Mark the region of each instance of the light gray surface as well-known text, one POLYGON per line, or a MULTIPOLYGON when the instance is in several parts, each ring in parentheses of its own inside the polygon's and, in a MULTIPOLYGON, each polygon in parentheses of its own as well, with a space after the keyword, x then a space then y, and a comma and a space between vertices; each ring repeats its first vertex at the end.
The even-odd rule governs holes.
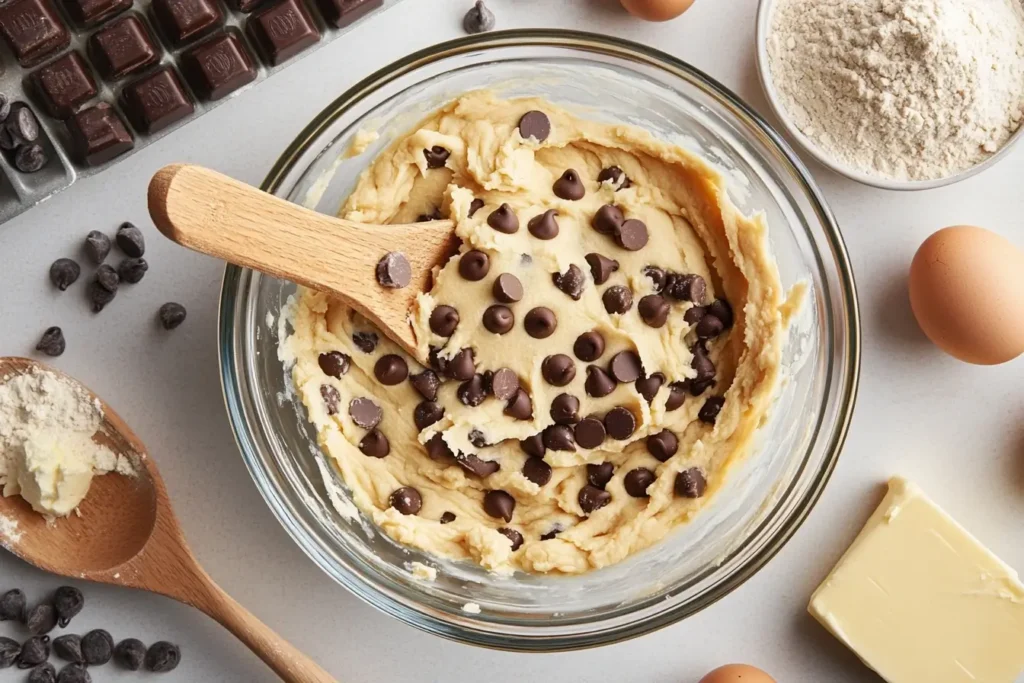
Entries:
MULTIPOLYGON (((864 321, 863 381, 851 435, 832 482, 802 530, 766 568, 727 598, 689 620, 636 641, 586 652, 539 656, 487 652, 430 637, 373 611, 331 582, 293 545, 260 499, 237 453, 222 406, 215 347, 216 306, 223 265, 172 246, 157 235, 146 219, 144 187, 161 165, 176 161, 201 163, 258 184, 279 152, 313 115, 355 80, 413 50, 457 35, 466 0, 409 0, 120 165, 0 227, 0 355, 29 354, 45 326, 60 323, 67 333, 68 351, 56 364, 103 395, 135 429, 157 459, 192 547, 213 577, 265 622, 324 664, 342 683, 378 681, 513 682, 535 680, 694 683, 709 669, 731 660, 759 664, 783 682, 867 683, 878 680, 805 614, 806 599, 862 525, 888 475, 909 475, 1008 563, 1024 568, 1024 359, 998 368, 971 367, 952 360, 927 344, 910 315, 904 280, 914 250, 929 233, 948 224, 973 223, 995 229, 1023 247, 1024 153, 1016 153, 991 171, 954 187, 915 194, 897 194, 862 187, 815 166, 811 168, 839 218, 854 261, 864 321), (140 285, 125 288, 99 317, 88 312, 81 284, 61 296, 46 281, 47 266, 57 257, 75 253, 84 234, 93 228, 109 231, 128 218, 146 229, 151 270, 140 285), (155 311, 165 300, 178 300, 190 310, 185 325, 170 335, 155 327, 155 311)), ((659 26, 636 21, 621 12, 615 0, 491 0, 500 27, 559 26, 596 31, 656 46, 699 66, 766 113, 753 66, 754 0, 700 0, 682 19, 659 26)), ((84 586, 89 604, 75 629, 105 626, 117 637, 166 638, 182 643, 185 661, 175 673, 158 678, 167 683, 202 681, 248 682, 276 680, 255 657, 204 616, 164 599, 113 588, 84 586)), ((20 585, 37 598, 60 583, 0 552, 0 589, 20 585)), ((96 683, 133 679, 107 667, 93 672, 96 683)), ((21 680, 21 672, 0 671, 0 683, 21 680)))

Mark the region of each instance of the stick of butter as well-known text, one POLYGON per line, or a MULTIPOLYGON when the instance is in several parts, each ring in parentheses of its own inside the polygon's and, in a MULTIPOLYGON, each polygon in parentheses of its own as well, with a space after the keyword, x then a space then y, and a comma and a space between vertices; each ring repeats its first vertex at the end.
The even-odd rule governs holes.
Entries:
POLYGON ((899 477, 889 481, 888 493, 847 552, 812 597, 808 611, 825 627, 889 683, 1013 683, 1024 668, 1024 588, 1013 569, 1002 562, 924 495, 917 486, 899 477))

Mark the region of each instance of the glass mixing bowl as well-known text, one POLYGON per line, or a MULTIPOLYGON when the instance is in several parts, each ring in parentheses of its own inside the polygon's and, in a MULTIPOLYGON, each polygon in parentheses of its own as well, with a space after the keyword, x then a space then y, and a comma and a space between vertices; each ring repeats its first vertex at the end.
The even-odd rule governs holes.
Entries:
POLYGON ((287 326, 282 311, 295 286, 236 266, 227 268, 220 309, 220 357, 226 403, 242 455, 262 495, 295 541, 333 579, 375 607, 423 630, 468 643, 516 650, 549 651, 601 645, 650 632, 703 609, 744 582, 778 552, 816 503, 835 465, 849 425, 859 374, 860 327, 851 265, 836 223, 805 168, 783 140, 731 92, 687 64, 644 46, 585 33, 529 30, 494 33, 450 42, 413 54, 360 82, 316 117, 287 149, 264 183, 266 191, 333 215, 374 156, 428 112, 460 93, 487 86, 506 97, 539 95, 592 119, 630 122, 700 154, 729 178, 731 197, 744 212, 764 212, 770 226, 770 243, 786 288, 803 281, 808 289, 800 312, 790 329, 778 399, 749 457, 733 468, 730 479, 699 517, 657 545, 618 564, 580 576, 496 576, 475 565, 445 561, 393 542, 351 504, 343 480, 325 461, 277 349, 287 326), (370 130, 380 134, 361 155, 350 155, 358 132, 370 130), (414 561, 438 569, 436 581, 417 579, 410 570, 414 561))

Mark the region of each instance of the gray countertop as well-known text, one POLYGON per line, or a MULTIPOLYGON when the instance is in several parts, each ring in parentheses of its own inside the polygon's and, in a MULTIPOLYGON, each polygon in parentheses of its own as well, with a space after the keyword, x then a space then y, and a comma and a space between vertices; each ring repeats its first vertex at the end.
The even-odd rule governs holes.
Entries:
MULTIPOLYGON (((990 171, 953 187, 909 195, 866 188, 810 164, 841 224, 855 266, 864 323, 863 379, 852 431, 832 482, 812 515, 781 553, 754 578, 711 608, 677 625, 630 642, 591 651, 539 656, 500 653, 454 644, 416 631, 366 606, 322 574, 295 546, 264 505, 239 457, 224 413, 216 355, 216 309, 223 264, 175 247, 157 236, 147 218, 144 189, 152 173, 167 162, 201 163, 257 185, 283 148, 310 118, 357 79, 413 50, 460 35, 460 19, 470 0, 409 0, 102 174, 84 181, 0 228, 0 355, 29 355, 44 328, 57 323, 65 329, 69 350, 55 365, 79 378, 116 407, 157 458, 192 548, 214 578, 252 611, 346 683, 384 680, 511 683, 532 680, 689 683, 717 665, 737 660, 761 665, 782 682, 866 683, 877 679, 805 613, 807 598, 854 536, 879 498, 880 486, 892 473, 911 477, 1006 562, 1024 568, 1024 360, 989 369, 954 362, 925 341, 910 313, 904 281, 914 250, 927 235, 946 224, 971 223, 993 228, 1024 247, 1023 152, 1018 151, 990 171), (146 229, 150 270, 142 284, 125 289, 101 316, 91 315, 79 286, 61 296, 50 287, 45 274, 54 258, 75 254, 86 232, 96 228, 110 233, 125 219, 146 229), (187 323, 170 335, 155 326, 156 309, 170 299, 188 307, 187 323)), ((755 0, 700 0, 683 18, 660 26, 632 20, 611 0, 491 0, 500 27, 568 27, 618 36, 658 47, 703 69, 767 114, 753 63, 755 0)), ((276 681, 257 658, 207 617, 169 600, 126 590, 84 584, 88 608, 73 624, 78 631, 104 626, 120 637, 177 640, 184 649, 183 665, 159 681, 276 681)), ((37 598, 61 583, 0 551, 0 591, 18 585, 37 598)), ((95 682, 136 680, 110 666, 93 672, 95 682)), ((0 682, 21 680, 22 672, 0 671, 0 682)), ((0 623, 0 636, 14 631, 0 623)))

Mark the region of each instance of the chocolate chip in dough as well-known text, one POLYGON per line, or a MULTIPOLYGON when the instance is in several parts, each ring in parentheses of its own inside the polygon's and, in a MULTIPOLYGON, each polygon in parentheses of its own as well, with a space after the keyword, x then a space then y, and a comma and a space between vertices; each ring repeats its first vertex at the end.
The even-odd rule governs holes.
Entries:
POLYGON ((76 634, 65 634, 54 639, 52 643, 52 648, 54 655, 63 660, 74 663, 84 663, 83 653, 82 655, 81 637, 76 634))
POLYGON ((596 253, 590 253, 585 256, 587 262, 590 267, 592 275, 596 284, 600 285, 605 283, 610 277, 612 273, 618 271, 619 267, 619 263, 615 260, 596 253))
POLYGON ((665 462, 675 455, 678 449, 678 440, 676 436, 673 432, 666 430, 648 436, 646 440, 646 447, 648 452, 660 462, 665 462))
POLYGON ((484 433, 478 429, 473 429, 469 432, 468 437, 469 441, 477 448, 483 448, 490 445, 488 442, 484 433))
POLYGON ((522 116, 518 124, 518 128, 521 136, 524 139, 534 138, 537 142, 542 142, 546 140, 550 134, 551 130, 551 125, 548 116, 542 112, 534 110, 528 112, 522 116))
POLYGON ((678 496, 689 498, 701 498, 706 490, 707 483, 704 473, 698 468, 694 467, 683 471, 677 475, 674 486, 675 492, 678 496))
POLYGON ((587 478, 589 484, 603 490, 614 475, 614 465, 610 462, 605 462, 598 464, 589 464, 586 466, 587 478))
POLYGON ((140 640, 133 638, 129 638, 123 640, 116 645, 114 651, 114 660, 118 665, 127 670, 133 671, 137 671, 141 669, 144 662, 146 647, 140 640))
POLYGON ((567 385, 575 378, 576 372, 575 364, 571 358, 564 354, 555 354, 545 358, 541 367, 543 377, 547 383, 557 387, 563 387, 567 385))
POLYGON ((573 169, 566 169, 553 185, 553 193, 558 197, 565 200, 576 201, 585 197, 585 187, 577 171, 573 169))
POLYGON ((125 222, 119 228, 115 236, 115 240, 118 246, 127 256, 138 258, 144 256, 145 250, 145 242, 143 234, 139 228, 129 222, 125 222))
POLYGON ((367 430, 372 429, 378 425, 381 421, 383 416, 383 412, 380 406, 370 399, 363 397, 351 399, 349 406, 349 413, 351 418, 356 425, 367 430))
POLYGON ((734 320, 734 315, 731 305, 724 299, 719 298, 707 306, 707 313, 716 317, 722 322, 724 329, 728 329, 732 327, 734 320))
POLYGON ((555 524, 548 532, 540 536, 540 541, 545 541, 554 539, 560 532, 564 530, 559 524, 555 524))
POLYGON ((621 285, 615 285, 606 289, 602 296, 602 300, 606 311, 610 314, 623 314, 627 312, 632 308, 633 302, 633 298, 632 293, 628 287, 621 285))
POLYGON ((57 683, 57 675, 55 667, 49 663, 42 663, 33 668, 27 679, 27 683, 57 683))
POLYGON ((519 441, 521 450, 528 455, 542 458, 546 452, 546 447, 544 444, 542 435, 538 433, 525 438, 519 441))
POLYGON ((50 656, 50 648, 49 637, 45 636, 34 636, 29 638, 22 644, 20 653, 17 659, 17 664, 18 668, 25 669, 44 663, 50 656))
POLYGON ((337 414, 341 398, 339 393, 335 387, 325 384, 320 387, 320 393, 328 415, 333 415, 337 414))
POLYGON ((376 276, 379 286, 388 289, 400 289, 409 285, 411 281, 411 266, 406 256, 400 252, 389 252, 376 264, 376 276))
POLYGON ((651 265, 647 265, 641 271, 643 275, 650 279, 654 288, 655 292, 660 294, 664 289, 667 283, 668 277, 668 273, 663 269, 657 266, 651 265))
POLYGON ((670 310, 670 305, 664 297, 656 294, 650 294, 642 297, 639 302, 638 307, 638 312, 642 320, 649 326, 653 328, 661 328, 666 324, 670 310))
POLYGON ((518 302, 522 299, 524 292, 522 284, 518 277, 509 273, 501 273, 495 280, 492 287, 492 294, 496 300, 502 303, 507 304, 518 302))
POLYGON ((484 382, 483 375, 477 374, 470 379, 462 383, 458 388, 456 394, 459 401, 466 406, 473 407, 479 406, 485 400, 487 393, 486 386, 484 382))
POLYGON ((619 246, 630 251, 638 251, 648 244, 648 230, 646 225, 642 221, 635 219, 630 219, 623 222, 616 236, 616 241, 619 246))
POLYGON ((456 462, 454 454, 440 433, 436 433, 425 443, 425 448, 428 455, 431 459, 448 465, 455 464, 456 462))
POLYGON ((499 232, 506 234, 515 234, 519 229, 519 221, 517 216, 512 208, 506 203, 504 203, 488 215, 487 222, 490 227, 499 232))
POLYGON ((603 423, 598 419, 594 417, 586 417, 574 426, 574 434, 576 442, 580 447, 590 449, 599 447, 604 441, 606 434, 606 430, 603 423))
POLYGON ((513 516, 516 502, 513 496, 504 490, 491 490, 486 493, 484 497, 483 504, 484 510, 490 517, 503 519, 506 522, 510 522, 513 516))
POLYGON ((35 349, 51 357, 58 357, 63 354, 66 349, 66 342, 61 327, 53 326, 46 329, 35 349))
POLYGON ((410 376, 409 380, 414 389, 427 401, 434 401, 437 396, 440 380, 436 372, 430 369, 426 369, 422 372, 410 376))
POLYGON ((495 27, 496 21, 494 14, 487 8, 482 0, 477 0, 473 7, 466 13, 463 19, 463 27, 465 32, 469 34, 475 34, 490 31, 495 27))
POLYGON ((130 284, 136 284, 140 282, 148 271, 148 263, 145 258, 130 258, 123 259, 116 270, 121 281, 130 284))
POLYGON ((555 314, 551 309, 544 307, 537 307, 530 310, 526 315, 524 319, 524 326, 529 336, 539 339, 547 338, 553 334, 557 326, 557 318, 555 314))
POLYGON ((21 644, 10 638, 0 636, 0 669, 5 669, 13 666, 15 662, 18 658, 21 652, 21 644))
POLYGON ((619 166, 611 166, 604 169, 598 174, 597 179, 599 183, 609 182, 616 190, 631 188, 631 181, 619 166))
POLYGON ((617 353, 612 359, 610 365, 610 373, 618 382, 625 383, 633 382, 643 374, 643 367, 640 359, 636 352, 627 350, 617 353))
POLYGON ((615 407, 605 415, 604 422, 607 433, 613 438, 619 440, 625 440, 632 436, 636 428, 636 419, 632 412, 623 407, 615 407))
POLYGON ((574 434, 572 428, 566 425, 552 425, 544 429, 542 435, 544 446, 548 449, 554 451, 573 451, 575 448, 574 434))
POLYGON ((702 341, 708 340, 717 337, 725 331, 725 325, 714 315, 709 313, 702 316, 696 325, 695 329, 698 339, 702 341))
POLYGON ((687 381, 672 382, 669 386, 670 392, 665 405, 666 411, 673 411, 681 407, 685 401, 685 397, 689 390, 689 385, 687 381))
POLYGON ((57 616, 54 607, 49 603, 40 603, 27 611, 25 615, 25 625, 29 632, 37 636, 46 634, 52 631, 57 625, 57 616))
POLYGON ((377 429, 374 429, 365 434, 359 443, 359 448, 362 453, 370 457, 377 458, 383 458, 390 454, 390 445, 388 440, 384 434, 377 429))
POLYGON ((478 281, 486 277, 490 267, 489 257, 485 252, 478 250, 469 250, 460 257, 458 268, 460 275, 465 279, 471 281, 478 281))
POLYGON ((459 312, 454 307, 446 305, 439 305, 432 310, 429 319, 429 326, 432 332, 442 337, 449 337, 455 332, 460 320, 459 312))
POLYGON ((499 400, 506 401, 514 397, 520 389, 520 383, 518 375, 512 370, 508 368, 502 368, 494 372, 491 381, 491 393, 499 400))
POLYGON ((475 359, 475 354, 472 348, 464 348, 457 352, 452 358, 447 361, 446 368, 446 375, 451 379, 458 381, 465 381, 471 379, 476 372, 475 359))
POLYGON ((474 198, 470 204, 468 211, 468 217, 472 218, 476 212, 480 209, 484 207, 485 203, 483 199, 478 198, 474 198))
POLYGON ((439 518, 439 523, 443 525, 448 524, 455 521, 457 518, 455 514, 449 511, 445 511, 439 518))
POLYGON ((79 264, 73 260, 68 258, 59 258, 51 266, 49 270, 49 276, 52 283, 56 287, 61 291, 66 291, 79 277, 81 273, 81 268, 79 264))
POLYGON ((12 589, 4 593, 0 600, 0 621, 21 621, 24 617, 26 605, 26 598, 24 592, 19 589, 12 589))
POLYGON ((400 513, 404 515, 415 515, 422 509, 422 497, 419 491, 412 487, 403 487, 394 491, 389 498, 390 505, 400 513))
POLYGON ((436 145, 428 149, 423 149, 423 153, 427 163, 427 167, 431 169, 444 168, 450 155, 450 151, 442 146, 436 145))
POLYGON ((43 147, 37 143, 30 143, 19 147, 16 151, 14 160, 14 164, 17 169, 23 173, 34 173, 42 169, 49 162, 49 157, 43 147))
POLYGON ((85 251, 95 265, 101 265, 108 255, 111 249, 111 241, 109 237, 102 232, 93 230, 89 232, 86 237, 85 244, 85 251))
POLYGON ((642 377, 636 380, 635 387, 640 394, 644 397, 648 404, 652 403, 657 393, 666 380, 665 375, 661 373, 654 373, 648 377, 642 377))
POLYGON ((585 514, 589 514, 605 506, 611 502, 611 494, 608 492, 589 484, 581 489, 578 495, 578 501, 581 508, 585 514))
POLYGON ((706 282, 701 276, 692 274, 688 275, 676 274, 674 273, 669 276, 665 289, 665 294, 676 300, 683 301, 689 301, 699 305, 703 304, 706 293, 706 282))
POLYGON ((77 664, 69 664, 60 670, 56 679, 57 683, 92 683, 92 679, 90 674, 85 666, 77 664))
POLYGON ((580 406, 579 399, 569 394, 564 393, 556 396, 551 405, 550 411, 550 415, 556 424, 565 425, 574 424, 580 420, 578 413, 580 406))
POLYGON ((528 420, 533 418, 533 410, 532 401, 529 395, 524 389, 520 388, 512 398, 508 401, 503 413, 517 420, 528 420))
POLYGON ((591 222, 593 229, 599 233, 605 235, 617 235, 625 219, 621 209, 612 204, 605 204, 597 210, 591 222))
POLYGON ((715 367, 703 346, 699 344, 693 348, 693 358, 691 362, 691 366, 696 372, 696 376, 691 381, 690 389, 693 395, 700 395, 707 388, 714 384, 715 367))
POLYGON ((515 322, 515 317, 513 312, 509 307, 499 304, 495 304, 488 307, 483 314, 483 325, 489 331, 495 334, 503 335, 509 332, 513 329, 515 322))
POLYGON ((559 233, 559 226, 556 220, 557 213, 554 209, 550 209, 541 214, 530 219, 528 223, 528 231, 535 237, 541 240, 550 240, 556 237, 559 233))
POLYGON ((715 424, 718 416, 724 404, 725 399, 721 396, 712 396, 705 401, 698 414, 698 418, 703 422, 707 424, 715 424))
POLYGON ((353 343, 361 351, 368 354, 374 352, 379 342, 379 337, 375 332, 363 331, 357 331, 352 334, 353 343))
POLYGON ((396 354, 387 354, 380 357, 376 362, 374 368, 374 375, 379 382, 387 386, 393 386, 405 381, 408 376, 408 364, 402 357, 396 354))
POLYGON ((703 318, 706 314, 707 310, 705 306, 693 306, 685 311, 683 317, 684 321, 690 325, 697 325, 703 318))
POLYGON ((579 267, 574 264, 570 265, 565 273, 553 273, 552 279, 555 286, 573 300, 577 301, 581 298, 586 280, 582 271, 579 267))
POLYGON ((573 350, 575 356, 582 361, 589 362, 596 360, 602 355, 605 349, 605 342, 603 337, 598 331, 590 331, 582 334, 578 337, 574 343, 573 350))
POLYGON ((626 491, 629 495, 635 498, 645 498, 649 497, 647 491, 650 486, 656 481, 657 477, 654 471, 647 468, 637 468, 627 473, 623 479, 623 484, 626 491))
POLYGON ((608 395, 614 391, 616 387, 616 382, 612 376, 607 373, 604 369, 597 366, 592 365, 587 367, 587 378, 585 382, 585 390, 588 396, 599 398, 608 395))
POLYGON ((109 662, 113 656, 114 642, 110 633, 102 629, 95 629, 85 634, 82 638, 81 644, 83 657, 87 665, 92 666, 102 666, 109 662))
POLYGON ((552 474, 552 469, 550 465, 544 461, 542 457, 532 456, 525 461, 522 469, 522 473, 524 477, 533 483, 539 486, 544 486, 550 481, 552 474))
POLYGON ((512 544, 511 550, 514 552, 518 550, 524 543, 524 539, 521 533, 513 529, 507 528, 500 528, 496 530, 510 540, 512 544))

